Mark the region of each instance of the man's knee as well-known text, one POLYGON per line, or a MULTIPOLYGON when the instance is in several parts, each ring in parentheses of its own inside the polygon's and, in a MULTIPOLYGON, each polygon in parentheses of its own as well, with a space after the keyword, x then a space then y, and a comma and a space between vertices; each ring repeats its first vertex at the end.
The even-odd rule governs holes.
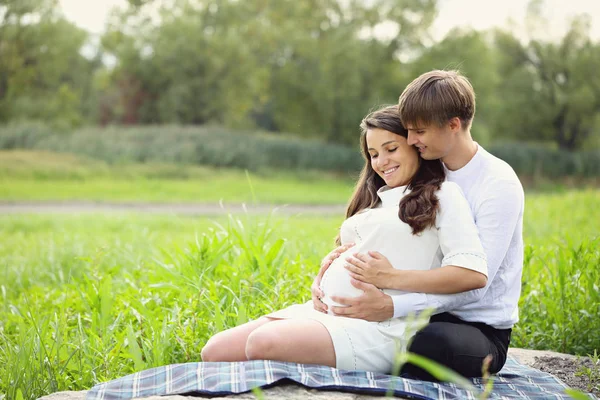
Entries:
POLYGON ((438 362, 443 362, 446 360, 448 353, 448 349, 453 348, 453 336, 446 328, 445 324, 435 323, 431 323, 415 334, 408 346, 408 351, 438 362))
MULTIPOLYGON (((482 375, 482 364, 485 357, 492 352, 489 341, 482 332, 475 328, 467 325, 460 325, 442 322, 435 322, 428 325, 416 334, 408 347, 408 351, 422 356, 452 369, 466 377, 476 377, 482 375)), ((401 372, 410 374, 422 379, 431 380, 431 375, 425 371, 408 363, 401 372)))

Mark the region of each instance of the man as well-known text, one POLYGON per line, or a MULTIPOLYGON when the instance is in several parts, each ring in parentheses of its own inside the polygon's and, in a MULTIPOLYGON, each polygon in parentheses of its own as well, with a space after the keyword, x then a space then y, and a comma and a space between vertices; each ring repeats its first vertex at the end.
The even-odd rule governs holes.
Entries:
MULTIPOLYGON (((333 300, 349 307, 332 307, 336 315, 380 321, 392 317, 402 317, 433 307, 436 314, 431 317, 429 324, 415 335, 407 351, 426 357, 451 368, 467 377, 481 376, 483 362, 487 355, 493 356, 488 371, 492 373, 498 372, 505 363, 512 327, 518 320, 518 302, 520 294, 523 257, 522 225, 524 206, 524 195, 521 183, 511 167, 486 151, 472 139, 470 130, 475 112, 475 94, 469 81, 457 72, 436 70, 421 75, 407 86, 399 100, 399 112, 403 123, 408 130, 408 143, 416 147, 423 159, 441 159, 445 166, 448 180, 457 183, 461 188, 471 208, 487 258, 488 270, 488 282, 484 288, 451 295, 441 294, 444 290, 435 290, 430 293, 412 293, 392 298, 376 289, 374 285, 359 281, 352 281, 355 286, 364 290, 364 294, 356 298, 339 298, 333 300)), ((412 275, 396 270, 396 280, 405 285, 403 289, 410 291, 410 280, 443 281, 455 276, 458 285, 460 278, 460 269, 446 267, 425 271, 413 271, 412 275)), ((356 272, 369 266, 372 271, 383 267, 380 261, 370 255, 359 254, 349 260, 348 270, 356 272)), ((400 370, 404 376, 428 380, 434 380, 428 372, 408 363, 400 370)), ((319 297, 317 281, 339 250, 326 259, 313 287, 313 301, 319 297)), ((317 299, 316 307, 324 307, 317 299)))

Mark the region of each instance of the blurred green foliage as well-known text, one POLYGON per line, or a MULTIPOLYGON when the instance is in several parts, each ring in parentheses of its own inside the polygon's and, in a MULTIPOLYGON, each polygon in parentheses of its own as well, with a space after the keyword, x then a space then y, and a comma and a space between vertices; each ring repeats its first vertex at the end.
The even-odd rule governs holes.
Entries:
MULTIPOLYGON (((251 171, 278 170, 315 170, 336 172, 356 176, 364 162, 358 148, 358 133, 354 137, 355 145, 349 146, 304 139, 295 136, 253 131, 242 131, 213 126, 192 127, 175 125, 138 127, 83 128, 67 133, 58 133, 40 124, 15 124, 0 127, 0 149, 31 149, 80 154, 109 163, 155 163, 190 164, 243 169, 251 171)), ((508 142, 486 146, 487 150, 509 163, 518 174, 523 177, 552 179, 565 177, 588 178, 600 178, 600 150, 570 151, 539 144, 529 144, 508 142)))
POLYGON ((88 33, 64 19, 55 0, 0 0, 0 123, 35 119, 61 131, 88 125, 135 125, 156 124, 199 125, 214 124, 232 129, 285 132, 326 142, 354 145, 359 122, 369 110, 383 103, 395 103, 406 84, 423 72, 433 69, 458 68, 471 79, 479 100, 473 133, 484 146, 501 141, 537 142, 569 150, 600 147, 600 44, 590 38, 591 21, 584 15, 571 19, 568 32, 559 40, 548 41, 542 33, 552 28, 543 18, 544 1, 530 0, 526 21, 528 36, 517 36, 510 30, 475 31, 458 27, 440 41, 432 40, 431 29, 437 10, 437 0, 382 0, 360 1, 326 0, 217 0, 129 1, 125 7, 113 10, 101 35, 88 33))
POLYGON ((149 127, 137 127, 86 128, 63 134, 52 134, 52 131, 42 126, 33 124, 0 126, 0 149, 39 149, 70 153, 82 154, 112 163, 123 162, 163 162, 208 165, 218 167, 235 167, 255 171, 267 168, 336 171, 358 170, 362 164, 358 149, 336 144, 328 144, 313 140, 304 140, 300 138, 255 132, 240 132, 218 127, 185 127, 173 125, 149 127))

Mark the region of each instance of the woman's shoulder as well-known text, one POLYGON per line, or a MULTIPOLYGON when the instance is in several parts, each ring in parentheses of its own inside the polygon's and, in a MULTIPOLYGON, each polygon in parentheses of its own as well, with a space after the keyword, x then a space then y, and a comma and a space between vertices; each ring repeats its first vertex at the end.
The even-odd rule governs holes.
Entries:
POLYGON ((467 200, 463 193, 463 192, 459 185, 453 182, 446 181, 442 183, 440 190, 436 193, 439 200, 440 209, 437 218, 436 225, 439 227, 443 222, 441 221, 454 221, 462 215, 472 220, 471 209, 467 200))
POLYGON ((463 192, 459 185, 454 182, 444 181, 441 185, 439 190, 437 191, 437 195, 441 198, 453 198, 457 196, 460 196, 464 198, 463 192))
POLYGON ((442 210, 454 209, 457 204, 468 204, 467 200, 460 186, 454 182, 444 181, 439 189, 436 193, 440 203, 442 210))

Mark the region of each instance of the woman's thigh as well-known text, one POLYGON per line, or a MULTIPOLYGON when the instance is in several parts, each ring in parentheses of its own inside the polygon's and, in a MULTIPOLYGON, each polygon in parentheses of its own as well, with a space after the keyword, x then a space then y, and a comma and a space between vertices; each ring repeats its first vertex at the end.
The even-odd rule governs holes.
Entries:
POLYGON ((247 361, 246 352, 246 344, 248 337, 253 331, 274 320, 269 318, 263 317, 257 319, 236 327, 223 331, 211 337, 202 350, 201 354, 202 360, 206 362, 223 361, 247 361))
POLYGON ((246 355, 248 359, 262 359, 324 365, 336 367, 336 360, 333 342, 327 329, 319 321, 308 319, 281 319, 262 325, 254 330, 249 334, 246 346, 246 355))

